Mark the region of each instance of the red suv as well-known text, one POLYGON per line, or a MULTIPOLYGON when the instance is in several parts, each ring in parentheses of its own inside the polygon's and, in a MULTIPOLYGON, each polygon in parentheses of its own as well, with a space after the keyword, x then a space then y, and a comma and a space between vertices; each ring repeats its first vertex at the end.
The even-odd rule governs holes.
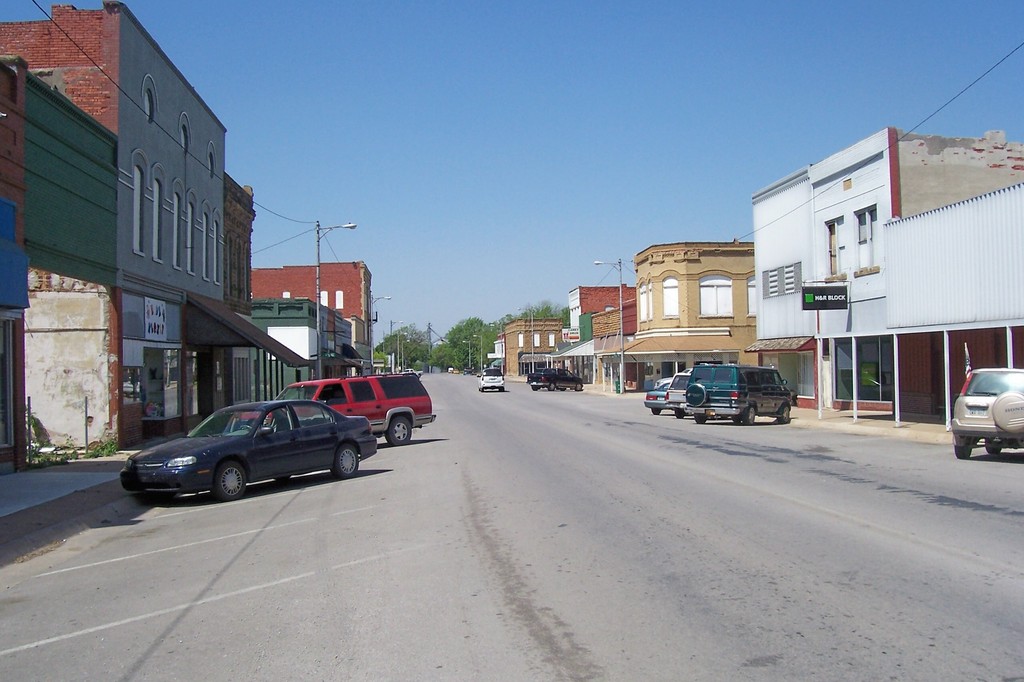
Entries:
POLYGON ((278 399, 310 399, 323 402, 339 413, 348 416, 364 416, 369 420, 373 433, 379 437, 384 436, 390 445, 403 445, 410 442, 413 428, 420 428, 435 421, 430 397, 416 374, 388 374, 358 376, 306 381, 289 385, 279 394, 278 399))

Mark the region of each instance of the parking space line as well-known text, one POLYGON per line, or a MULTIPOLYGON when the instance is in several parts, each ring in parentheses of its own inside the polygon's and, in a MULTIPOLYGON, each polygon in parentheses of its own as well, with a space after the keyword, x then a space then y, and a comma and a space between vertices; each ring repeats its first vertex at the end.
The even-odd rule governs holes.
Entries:
MULTIPOLYGON (((321 571, 308 571, 281 579, 170 607, 153 611, 128 618, 99 625, 1 650, 0 657, 43 646, 64 641, 169 614, 213 603, 294 582, 317 575, 321 571)), ((423 544, 358 559, 331 566, 329 570, 339 570, 363 564, 386 559, 399 554, 422 549, 429 545, 423 544)))
POLYGON ((213 542, 217 542, 230 539, 304 523, 308 523, 317 520, 313 518, 308 518, 266 527, 259 528, 197 541, 125 556, 73 567, 64 568, 39 574, 33 577, 39 578, 91 568, 154 555, 165 552, 193 547, 213 542))

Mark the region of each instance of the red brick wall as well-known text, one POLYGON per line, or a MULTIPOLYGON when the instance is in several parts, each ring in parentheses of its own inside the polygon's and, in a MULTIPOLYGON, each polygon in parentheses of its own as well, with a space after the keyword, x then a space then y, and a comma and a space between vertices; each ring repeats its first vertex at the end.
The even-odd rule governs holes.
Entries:
MULTIPOLYGON (((269 298, 281 298, 284 292, 289 292, 291 298, 306 298, 312 301, 316 299, 316 265, 299 265, 276 268, 252 268, 252 299, 269 298)), ((339 290, 343 291, 343 307, 338 309, 346 319, 353 316, 365 319, 367 314, 363 308, 363 281, 365 265, 361 261, 338 263, 322 263, 320 270, 320 290, 327 293, 327 306, 334 309, 336 301, 335 292, 339 290)))
POLYGON ((120 435, 119 448, 124 449, 143 442, 143 407, 142 403, 130 403, 122 406, 121 410, 120 435))
POLYGON ((117 87, 113 84, 119 80, 119 6, 111 3, 100 10, 78 10, 70 5, 53 5, 51 13, 53 21, 12 22, 0 23, 0 53, 17 55, 25 59, 30 69, 113 132, 117 132, 117 87))
MULTIPOLYGON (((602 312, 610 308, 617 310, 619 306, 619 294, 616 286, 601 286, 597 287, 579 287, 580 312, 584 314, 602 312)), ((622 298, 625 302, 636 299, 635 288, 626 284, 622 284, 622 298)))

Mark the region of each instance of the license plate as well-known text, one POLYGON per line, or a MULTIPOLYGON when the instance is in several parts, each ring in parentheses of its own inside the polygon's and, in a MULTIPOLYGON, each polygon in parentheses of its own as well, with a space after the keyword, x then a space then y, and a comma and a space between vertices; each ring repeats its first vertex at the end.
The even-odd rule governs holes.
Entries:
POLYGON ((987 412, 987 408, 983 406, 972 406, 968 405, 967 409, 969 415, 974 416, 985 416, 987 412))

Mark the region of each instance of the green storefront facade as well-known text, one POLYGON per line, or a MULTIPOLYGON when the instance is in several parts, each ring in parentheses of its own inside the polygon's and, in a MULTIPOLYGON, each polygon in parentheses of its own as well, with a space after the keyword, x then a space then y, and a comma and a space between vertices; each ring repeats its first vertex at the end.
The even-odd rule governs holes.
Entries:
POLYGON ((116 437, 118 430, 119 337, 115 295, 117 284, 117 137, 43 81, 29 74, 26 83, 24 235, 29 265, 29 307, 26 311, 25 382, 33 416, 54 442, 94 442, 116 437))

